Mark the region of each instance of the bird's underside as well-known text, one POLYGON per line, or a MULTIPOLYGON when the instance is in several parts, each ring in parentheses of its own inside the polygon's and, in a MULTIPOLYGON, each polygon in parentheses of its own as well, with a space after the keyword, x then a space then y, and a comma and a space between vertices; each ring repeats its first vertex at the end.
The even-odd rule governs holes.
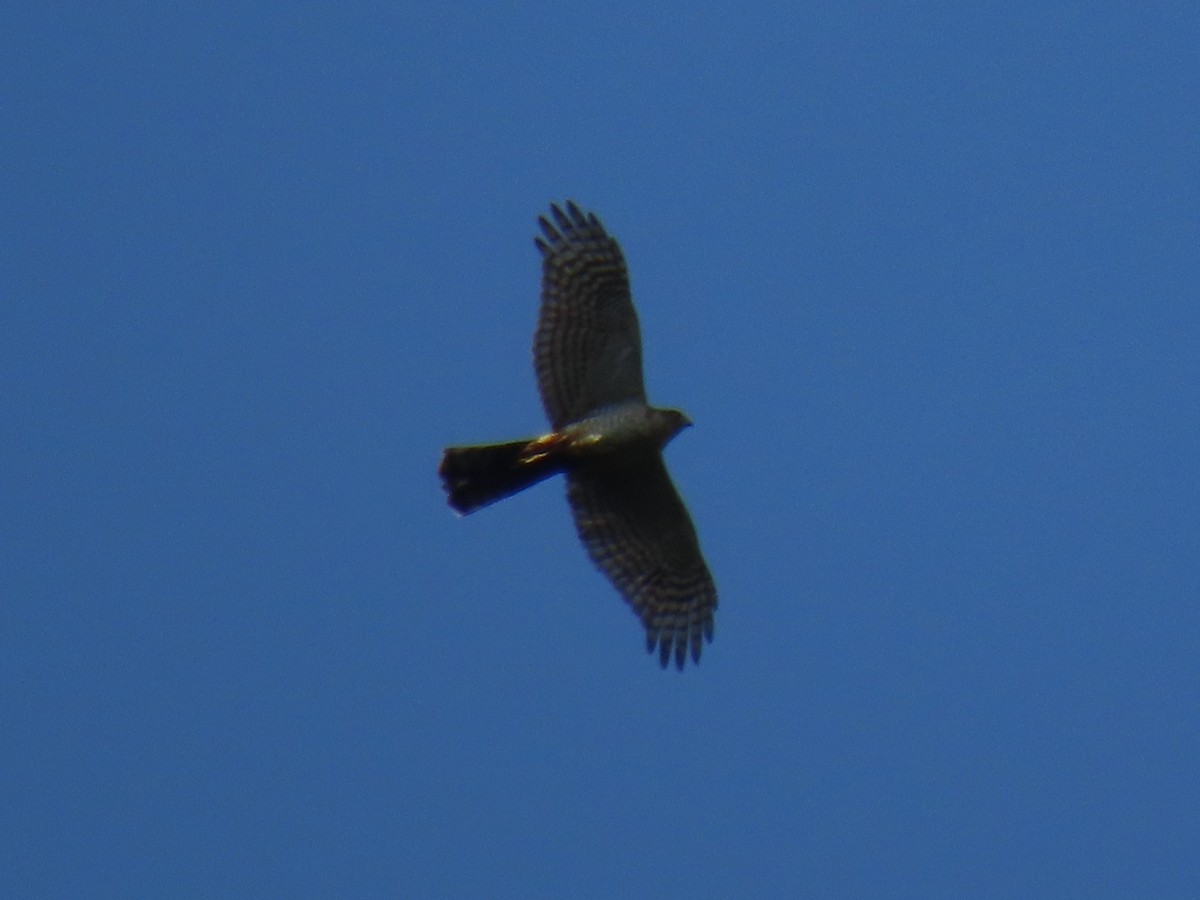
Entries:
POLYGON ((691 422, 679 411, 648 406, 642 376, 640 335, 621 250, 595 217, 569 202, 565 210, 551 206, 552 220, 539 218, 543 235, 534 240, 543 258, 542 302, 534 342, 534 361, 540 395, 553 431, 541 437, 498 444, 447 448, 438 469, 451 506, 465 515, 559 473, 566 476, 567 494, 579 536, 592 560, 631 605, 646 629, 648 651, 657 651, 663 667, 672 659, 681 670, 688 655, 698 663, 704 640, 711 641, 717 596, 690 518, 668 474, 662 456, 662 447, 691 422))

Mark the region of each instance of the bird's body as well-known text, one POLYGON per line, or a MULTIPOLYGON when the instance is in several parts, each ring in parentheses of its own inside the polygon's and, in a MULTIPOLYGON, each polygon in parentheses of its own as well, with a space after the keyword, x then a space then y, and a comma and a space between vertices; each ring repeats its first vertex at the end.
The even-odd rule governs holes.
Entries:
POLYGON ((640 334, 621 250, 592 214, 585 215, 571 202, 564 213, 557 205, 550 208, 555 222, 539 219, 545 237, 534 241, 543 256, 542 305, 534 342, 534 360, 542 401, 553 430, 541 437, 498 444, 446 448, 439 469, 451 506, 465 515, 561 472, 566 475, 568 498, 580 537, 594 562, 631 604, 646 628, 648 650, 657 650, 664 667, 673 654, 679 669, 688 653, 698 662, 703 638, 711 641, 716 591, 700 551, 692 523, 665 469, 661 449, 691 421, 679 410, 654 408, 647 403, 642 377, 640 334))
POLYGON ((636 400, 627 400, 595 411, 588 417, 536 438, 502 443, 446 448, 439 470, 452 507, 464 515, 520 491, 555 474, 598 467, 616 467, 639 464, 643 455, 659 453, 666 443, 691 422, 682 412, 672 409, 658 409, 636 400))

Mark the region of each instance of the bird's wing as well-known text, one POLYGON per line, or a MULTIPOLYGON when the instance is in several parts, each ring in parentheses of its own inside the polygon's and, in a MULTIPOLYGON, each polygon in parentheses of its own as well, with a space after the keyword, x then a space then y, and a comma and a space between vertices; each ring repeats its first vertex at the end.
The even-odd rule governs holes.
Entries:
POLYGON ((534 361, 540 395, 548 418, 556 430, 603 406, 629 399, 645 400, 642 367, 640 329, 632 301, 624 258, 616 240, 609 236, 594 214, 585 214, 571 201, 564 211, 556 205, 551 207, 551 220, 543 216, 538 219, 544 236, 534 240, 544 259, 540 315, 534 339, 534 361))
POLYGON ((692 521, 669 476, 660 453, 648 453, 635 460, 626 460, 610 465, 588 465, 567 473, 568 498, 580 538, 593 561, 631 605, 646 629, 648 652, 658 649, 661 664, 665 667, 673 654, 677 667, 682 668, 687 653, 698 663, 703 638, 711 642, 717 597, 715 586, 702 555, 692 521))

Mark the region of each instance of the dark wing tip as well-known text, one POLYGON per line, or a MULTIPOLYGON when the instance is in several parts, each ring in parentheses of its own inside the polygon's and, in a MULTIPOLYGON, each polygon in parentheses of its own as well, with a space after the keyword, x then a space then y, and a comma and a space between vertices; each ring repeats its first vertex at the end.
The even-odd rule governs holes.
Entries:
POLYGON ((539 215, 537 222, 545 238, 535 236, 535 246, 544 255, 549 255, 558 246, 569 242, 578 236, 585 239, 608 237, 603 226, 594 212, 584 212, 574 200, 566 200, 564 204, 550 203, 549 215, 539 215))
POLYGON ((569 199, 566 203, 567 212, 575 227, 579 229, 585 229, 592 225, 597 225, 598 221, 593 213, 585 215, 575 201, 569 199))
MULTIPOLYGON (((553 217, 559 229, 564 235, 575 230, 575 225, 573 221, 573 216, 569 217, 558 204, 552 204, 550 209, 553 217)), ((574 213, 579 212, 572 202, 568 202, 568 210, 574 213)))
MULTIPOLYGON (((646 649, 649 655, 657 651, 659 666, 665 670, 673 661, 676 669, 682 672, 689 656, 694 664, 699 665, 703 643, 701 629, 695 629, 668 631, 648 629, 646 637, 646 649)), ((711 625, 703 633, 711 644, 711 625)))
POLYGON ((555 227, 545 216, 539 216, 537 222, 545 238, 535 235, 534 242, 539 251, 544 255, 548 255, 551 251, 553 246, 562 243, 563 237, 555 227))

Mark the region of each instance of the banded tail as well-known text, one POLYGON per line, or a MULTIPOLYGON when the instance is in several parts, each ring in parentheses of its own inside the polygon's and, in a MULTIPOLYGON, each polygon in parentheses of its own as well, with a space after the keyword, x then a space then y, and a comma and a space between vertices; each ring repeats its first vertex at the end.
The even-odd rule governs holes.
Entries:
POLYGON ((541 438, 496 444, 446 448, 438 469, 450 506, 464 515, 514 494, 563 470, 564 466, 559 453, 553 452, 562 445, 562 438, 555 433, 541 438))

